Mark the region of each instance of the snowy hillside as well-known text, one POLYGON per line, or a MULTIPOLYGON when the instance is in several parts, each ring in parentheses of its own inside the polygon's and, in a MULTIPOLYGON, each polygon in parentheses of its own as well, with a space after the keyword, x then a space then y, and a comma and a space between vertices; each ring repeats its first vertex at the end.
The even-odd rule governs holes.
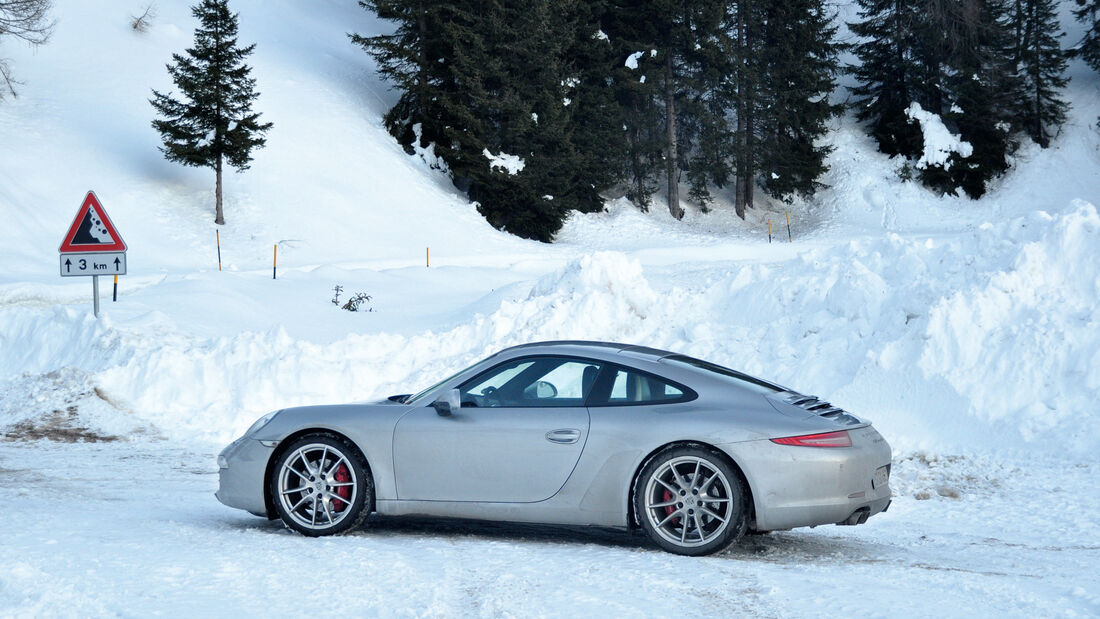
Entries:
POLYGON ((0 488, 8 537, 0 547, 0 615, 135 614, 154 608, 158 593, 193 613, 257 612, 253 602, 274 594, 288 614, 307 605, 258 575, 293 554, 363 566, 369 585, 339 577, 344 591, 331 599, 363 614, 467 615, 658 614, 673 607, 645 592, 669 586, 688 595, 674 571, 695 569, 700 585, 728 590, 687 604, 723 614, 956 614, 977 595, 995 601, 983 614, 1100 614, 1100 587, 1080 577, 1100 565, 1100 499, 1093 488, 1100 438, 1100 213, 1100 78, 1078 63, 1071 66, 1070 120, 1051 148, 1023 147, 1012 170, 980 202, 936 195, 904 181, 848 116, 836 121, 826 191, 789 209, 794 242, 787 242, 784 205, 760 201, 744 223, 723 207, 676 222, 658 208, 648 215, 617 199, 605 213, 572 216, 553 246, 521 240, 492 229, 442 175, 402 151, 380 124, 395 97, 344 34, 385 29, 351 1, 236 0, 243 43, 258 43, 251 61, 261 95, 255 108, 275 124, 249 172, 226 176, 226 226, 220 228, 224 271, 217 269, 212 172, 168 164, 157 150, 149 92, 172 87, 164 64, 190 44, 194 23, 184 2, 161 2, 149 33, 134 33, 127 21, 144 3, 56 1, 57 29, 51 43, 34 50, 6 42, 0 50, 22 82, 19 98, 0 102, 0 210, 4 217, 0 278, 0 488), (215 503, 214 454, 264 412, 290 405, 360 400, 416 390, 501 347, 535 339, 607 339, 666 348, 719 362, 822 397, 871 419, 895 449, 895 505, 865 526, 782 532, 701 562, 666 556, 618 533, 487 527, 469 536, 454 525, 384 523, 351 539, 315 541, 284 536, 278 528, 215 503), (56 249, 87 190, 94 189, 129 246, 129 270, 98 320, 91 316, 91 282, 58 276, 56 249), (335 286, 371 295, 367 312, 344 312, 329 302, 335 286), (970 592, 920 604, 921 594, 957 580, 970 592), (41 436, 123 439, 92 445, 32 441, 41 436), (570 607, 550 608, 560 589, 579 591, 570 607), (556 585, 536 584, 540 561, 556 585), (279 253, 279 279, 271 280, 273 246, 279 253), (160 489, 137 483, 138 478, 164 478, 160 489), (446 576, 440 590, 417 577, 446 576), (183 600, 180 587, 209 593, 183 600), (178 566, 156 558, 180 552, 178 566))

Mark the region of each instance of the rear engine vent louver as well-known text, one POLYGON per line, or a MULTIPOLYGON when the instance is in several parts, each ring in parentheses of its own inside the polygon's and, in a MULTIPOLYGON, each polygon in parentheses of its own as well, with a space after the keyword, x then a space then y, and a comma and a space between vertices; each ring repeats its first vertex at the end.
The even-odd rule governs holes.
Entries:
POLYGON ((787 402, 793 405, 816 414, 821 417, 827 418, 848 425, 859 425, 860 420, 838 407, 832 405, 828 402, 820 400, 816 397, 798 394, 787 397, 787 402))

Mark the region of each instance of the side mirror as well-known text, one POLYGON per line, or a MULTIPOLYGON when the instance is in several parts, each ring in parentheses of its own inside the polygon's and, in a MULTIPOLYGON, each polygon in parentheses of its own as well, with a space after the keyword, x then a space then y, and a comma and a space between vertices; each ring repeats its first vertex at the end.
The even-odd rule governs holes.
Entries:
POLYGON ((436 410, 438 415, 446 417, 450 415, 461 407, 461 396, 458 389, 450 389, 442 394, 442 396, 430 405, 436 410))

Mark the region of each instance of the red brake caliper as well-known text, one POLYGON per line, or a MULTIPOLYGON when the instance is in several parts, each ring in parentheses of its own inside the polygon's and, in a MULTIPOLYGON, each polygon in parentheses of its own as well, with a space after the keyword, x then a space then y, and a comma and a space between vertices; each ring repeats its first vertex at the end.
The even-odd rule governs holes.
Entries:
MULTIPOLYGON (((341 463, 334 474, 334 481, 341 483, 351 482, 350 474, 345 464, 341 463)), ((336 494, 344 499, 350 500, 351 492, 351 486, 341 486, 336 488, 336 494)), ((347 507, 347 503, 337 501, 333 503, 334 511, 339 512, 343 510, 347 507)))
MULTIPOLYGON (((668 502, 672 500, 673 496, 671 492, 666 489, 663 496, 663 502, 668 502)), ((666 512, 666 516, 671 514, 677 509, 672 505, 668 505, 663 508, 666 512)), ((678 518, 671 521, 674 523, 678 521, 678 518)))

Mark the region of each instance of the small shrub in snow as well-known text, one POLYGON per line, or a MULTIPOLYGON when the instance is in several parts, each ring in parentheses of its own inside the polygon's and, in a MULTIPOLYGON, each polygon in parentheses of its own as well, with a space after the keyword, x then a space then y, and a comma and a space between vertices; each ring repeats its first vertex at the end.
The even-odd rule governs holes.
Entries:
MULTIPOLYGON (((355 312, 360 311, 363 304, 372 299, 370 295, 360 292, 353 295, 342 305, 340 305, 340 294, 344 290, 342 286, 337 285, 333 287, 334 295, 331 301, 332 304, 344 310, 355 312)), ((373 311, 372 307, 367 309, 368 312, 373 311)))
POLYGON ((145 6, 144 10, 138 15, 132 15, 130 23, 132 30, 139 33, 146 33, 150 27, 157 14, 155 3, 151 2, 145 6))
MULTIPOLYGON (((340 308, 352 312, 360 311, 361 306, 366 302, 371 300, 371 296, 364 293, 356 293, 340 308)), ((373 308, 369 308, 365 311, 373 311, 373 308)))

